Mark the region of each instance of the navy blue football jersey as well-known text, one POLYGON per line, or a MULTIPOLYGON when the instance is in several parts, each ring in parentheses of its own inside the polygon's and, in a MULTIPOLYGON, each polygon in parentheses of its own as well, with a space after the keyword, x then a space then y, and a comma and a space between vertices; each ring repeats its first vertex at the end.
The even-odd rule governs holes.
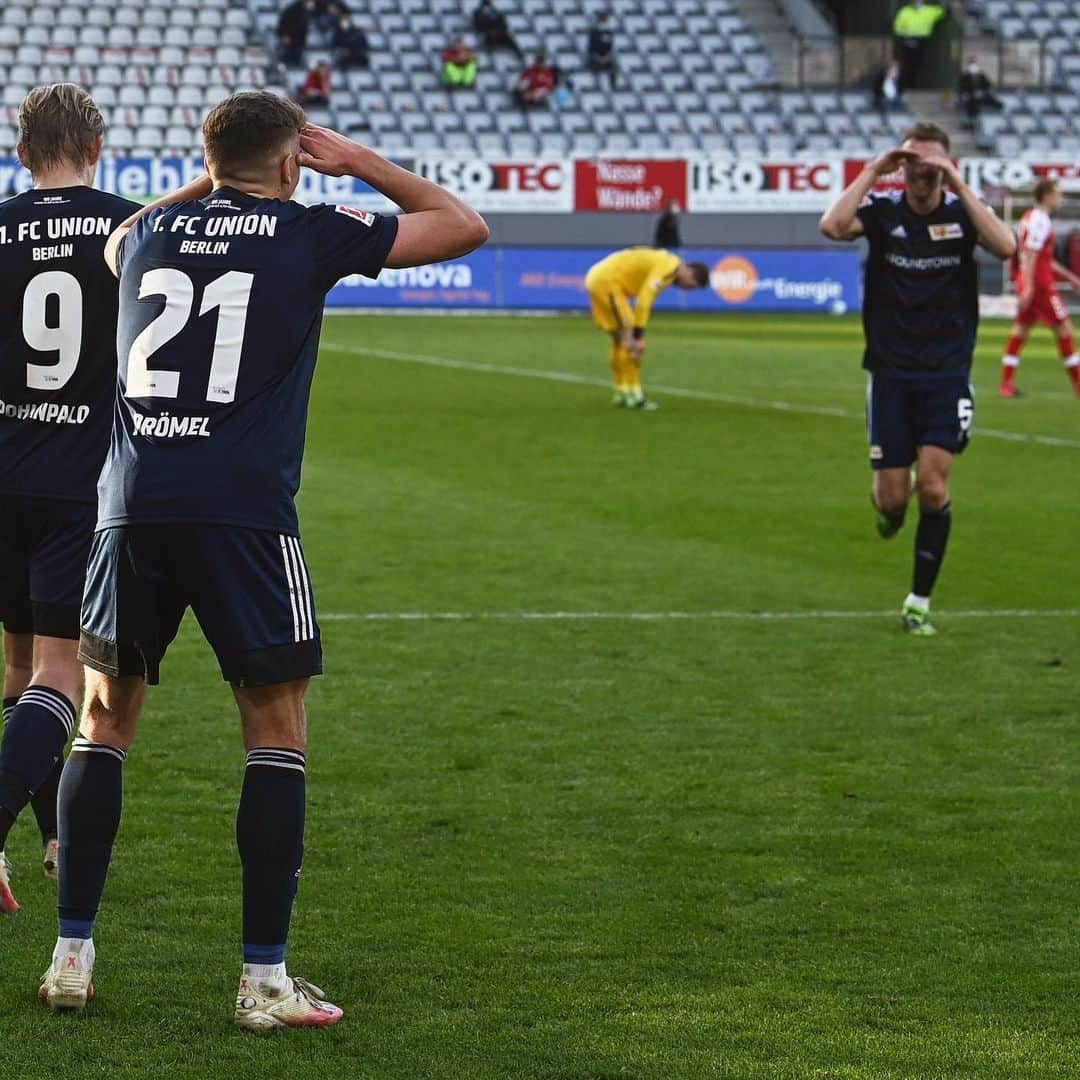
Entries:
POLYGON ((118 286, 102 257, 108 234, 139 208, 138 204, 85 186, 27 190, 0 205, 0 493, 92 503, 108 444, 115 389, 118 286))
POLYGON ((864 365, 868 370, 893 369, 924 373, 966 371, 971 367, 978 326, 978 271, 974 252, 978 233, 960 199, 948 191, 937 209, 925 216, 912 210, 902 192, 871 195, 857 211, 869 244, 864 294, 863 319, 866 338, 864 365))
POLYGON ((298 534, 294 497, 299 487, 311 382, 315 367, 325 294, 341 277, 356 273, 376 278, 397 236, 397 219, 330 205, 309 207, 220 188, 204 199, 163 208, 141 218, 121 245, 120 305, 117 344, 119 381, 111 445, 99 486, 99 528, 138 523, 216 523, 298 534))

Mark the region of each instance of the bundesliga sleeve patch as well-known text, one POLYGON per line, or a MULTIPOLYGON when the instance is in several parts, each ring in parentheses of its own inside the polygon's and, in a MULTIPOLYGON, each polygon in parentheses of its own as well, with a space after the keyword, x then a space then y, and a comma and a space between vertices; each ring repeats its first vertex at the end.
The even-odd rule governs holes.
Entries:
POLYGON ((360 222, 367 227, 372 227, 375 221, 375 216, 373 213, 362 211, 352 207, 341 205, 335 205, 335 211, 360 222))

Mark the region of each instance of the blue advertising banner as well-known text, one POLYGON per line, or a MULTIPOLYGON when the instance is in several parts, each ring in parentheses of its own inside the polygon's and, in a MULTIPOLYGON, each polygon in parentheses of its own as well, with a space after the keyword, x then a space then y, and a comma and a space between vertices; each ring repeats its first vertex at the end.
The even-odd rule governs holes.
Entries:
MULTIPOLYGON (((655 308, 672 310, 833 311, 858 309, 861 295, 859 254, 855 248, 836 251, 763 250, 759 251, 687 250, 685 258, 707 262, 712 273, 709 289, 692 291, 669 288, 659 299, 655 308)), ((609 253, 611 249, 503 249, 503 304, 510 308, 588 308, 583 276, 592 264, 609 253)))
POLYGON ((452 308, 482 308, 501 307, 497 284, 497 249, 483 248, 463 258, 429 266, 384 270, 376 281, 356 274, 342 280, 332 289, 327 298, 327 306, 333 307, 452 308))
MULTIPOLYGON (((327 297, 329 306, 382 307, 430 307, 588 310, 589 303, 583 280, 589 268, 610 252, 610 248, 485 248, 466 257, 431 267, 384 271, 376 282, 355 275, 338 284, 327 297)), ((706 262, 712 271, 710 288, 690 291, 670 287, 659 298, 656 309, 711 311, 825 311, 836 313, 860 308, 860 265, 857 251, 729 251, 689 250, 685 257, 706 262)))
MULTIPOLYGON (((101 189, 136 201, 149 202, 195 179, 205 171, 202 156, 161 158, 105 156, 101 159, 94 184, 101 189)), ((392 203, 365 183, 352 177, 329 177, 304 168, 296 195, 297 200, 306 204, 327 202, 353 206, 364 210, 389 212, 395 209, 392 203)), ((20 193, 31 188, 30 174, 17 159, 0 157, 0 198, 20 193)))

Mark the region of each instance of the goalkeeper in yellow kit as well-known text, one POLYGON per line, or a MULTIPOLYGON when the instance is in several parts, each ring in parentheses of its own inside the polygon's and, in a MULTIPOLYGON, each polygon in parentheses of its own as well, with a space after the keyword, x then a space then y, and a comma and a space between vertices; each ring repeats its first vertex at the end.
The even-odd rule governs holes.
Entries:
POLYGON ((684 262, 680 257, 665 250, 645 247, 634 247, 613 253, 591 267, 584 280, 590 297, 593 319, 598 327, 611 335, 610 359, 615 386, 614 403, 617 407, 650 410, 657 407, 644 396, 641 380, 641 362, 645 347, 645 331, 656 297, 670 285, 691 289, 706 287, 711 279, 707 265, 701 262, 684 262))

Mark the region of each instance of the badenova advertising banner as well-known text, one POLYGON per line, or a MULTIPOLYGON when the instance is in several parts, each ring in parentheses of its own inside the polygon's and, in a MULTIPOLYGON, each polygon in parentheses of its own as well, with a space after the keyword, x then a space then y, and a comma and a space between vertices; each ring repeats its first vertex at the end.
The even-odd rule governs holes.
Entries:
MULTIPOLYGON (((408 270, 384 270, 376 281, 354 276, 343 280, 328 296, 329 306, 419 308, 476 308, 589 310, 589 299, 583 282, 589 267, 611 252, 607 248, 485 248, 459 260, 408 270)), ((844 311, 860 307, 860 271, 858 254, 853 248, 830 252, 694 249, 686 257, 707 262, 712 275, 709 289, 690 291, 669 287, 655 304, 659 310, 844 311)))

